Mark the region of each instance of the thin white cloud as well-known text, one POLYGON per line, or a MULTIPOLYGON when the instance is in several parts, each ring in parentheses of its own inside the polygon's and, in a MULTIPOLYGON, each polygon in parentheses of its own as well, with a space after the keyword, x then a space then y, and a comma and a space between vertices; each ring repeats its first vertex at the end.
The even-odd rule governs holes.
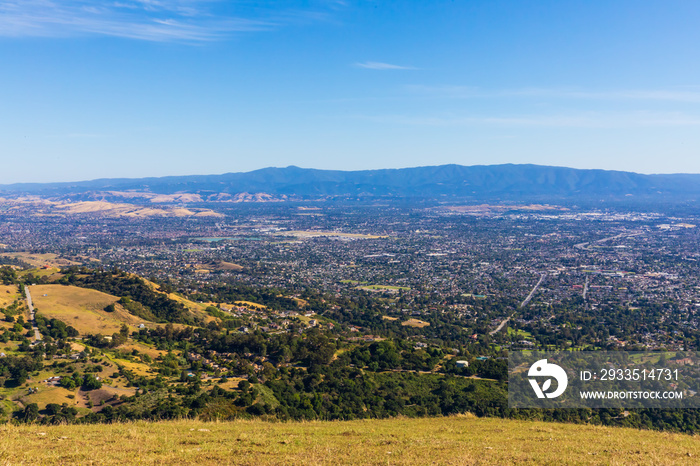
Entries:
POLYGON ((396 65, 387 63, 379 62, 368 61, 368 62, 355 63, 354 66, 367 69, 378 70, 416 70, 415 67, 396 65))
POLYGON ((467 86, 436 86, 410 85, 405 88, 412 93, 428 95, 436 97, 459 99, 488 98, 503 98, 522 97, 588 100, 666 101, 692 103, 700 103, 700 91, 693 89, 656 89, 595 91, 578 89, 556 88, 532 88, 489 90, 477 87, 467 86))
MULTIPOLYGON (((224 0, 120 0, 99 3, 83 0, 62 1, 42 0, 0 0, 0 37, 64 37, 80 35, 101 35, 160 42, 171 41, 198 42, 222 39, 236 33, 269 30, 292 21, 287 15, 288 11, 252 7, 240 16, 233 16, 216 9, 227 5, 224 0)), ((292 16, 296 18, 305 14, 307 18, 315 18, 324 12, 310 11, 294 11, 292 16)))
POLYGON ((677 127, 700 126, 700 116, 681 113, 644 112, 630 113, 600 113, 545 115, 490 116, 432 116, 388 115, 371 116, 363 115, 358 118, 379 123, 422 126, 447 127, 504 126, 511 127, 539 127, 562 128, 598 128, 602 129, 611 128, 658 127, 677 127))

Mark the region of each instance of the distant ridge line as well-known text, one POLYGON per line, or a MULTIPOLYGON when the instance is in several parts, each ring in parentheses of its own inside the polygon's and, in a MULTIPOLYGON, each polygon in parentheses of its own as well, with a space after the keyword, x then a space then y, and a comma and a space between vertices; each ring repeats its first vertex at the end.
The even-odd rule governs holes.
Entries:
POLYGON ((631 172, 596 169, 584 169, 526 164, 481 165, 470 166, 451 164, 437 166, 349 171, 312 169, 293 166, 281 168, 271 167, 248 172, 228 173, 217 175, 198 175, 133 178, 98 179, 88 181, 53 183, 24 183, 0 185, 0 194, 74 195, 87 192, 136 190, 159 194, 198 193, 235 195, 261 193, 286 199, 357 198, 394 197, 398 198, 483 197, 513 198, 520 197, 587 197, 596 196, 611 197, 636 196, 696 198, 700 193, 700 174, 661 174, 647 175, 631 172))

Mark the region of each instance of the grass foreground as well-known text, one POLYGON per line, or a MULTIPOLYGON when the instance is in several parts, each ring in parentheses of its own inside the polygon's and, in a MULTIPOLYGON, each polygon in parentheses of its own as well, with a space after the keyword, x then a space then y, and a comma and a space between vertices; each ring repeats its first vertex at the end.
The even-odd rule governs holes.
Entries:
POLYGON ((43 426, 39 425, 0 425, 0 465, 35 464, 240 464, 248 465, 313 464, 506 465, 511 464, 665 464, 697 464, 700 458, 700 442, 696 436, 620 428, 481 418, 465 415, 443 418, 372 420, 334 422, 271 423, 257 420, 207 423, 196 421, 142 422, 102 425, 43 426))

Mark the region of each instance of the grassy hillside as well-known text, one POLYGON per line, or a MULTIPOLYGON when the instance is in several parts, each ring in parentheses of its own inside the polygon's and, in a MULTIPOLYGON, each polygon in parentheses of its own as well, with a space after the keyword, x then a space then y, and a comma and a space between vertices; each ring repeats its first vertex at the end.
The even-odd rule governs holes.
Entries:
POLYGON ((474 418, 469 416, 458 417, 337 422, 267 423, 260 421, 239 421, 227 423, 205 423, 194 421, 97 425, 44 426, 37 425, 0 426, 0 464, 234 464, 263 465, 296 464, 457 464, 461 465, 556 464, 693 464, 700 456, 700 442, 692 436, 618 428, 474 418))
POLYGON ((13 302, 21 297, 18 291, 18 287, 15 285, 0 285, 0 307, 5 307, 12 304, 13 302))
POLYGON ((104 311, 105 307, 110 304, 115 304, 120 298, 94 290, 72 286, 56 285, 37 285, 29 287, 35 307, 41 315, 61 320, 74 327, 82 334, 92 334, 101 333, 107 336, 119 331, 122 323, 126 323, 133 331, 143 320, 129 313, 120 306, 116 305, 116 311, 111 313, 104 311))

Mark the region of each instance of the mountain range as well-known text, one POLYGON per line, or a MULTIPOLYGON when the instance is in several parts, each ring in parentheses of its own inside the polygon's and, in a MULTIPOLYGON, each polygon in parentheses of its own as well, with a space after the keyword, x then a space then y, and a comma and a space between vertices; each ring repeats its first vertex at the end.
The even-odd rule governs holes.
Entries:
POLYGON ((453 165, 430 166, 409 168, 348 171, 309 169, 292 166, 281 168, 268 168, 247 172, 206 175, 173 176, 153 178, 116 179, 100 179, 89 181, 57 183, 32 183, 0 185, 0 193, 63 196, 115 191, 137 191, 158 194, 194 193, 210 198, 216 195, 264 194, 270 199, 414 198, 497 198, 506 199, 529 198, 616 198, 631 196, 673 199, 677 198, 694 199, 700 197, 700 174, 677 174, 647 175, 630 172, 531 165, 504 164, 471 166, 453 165))

